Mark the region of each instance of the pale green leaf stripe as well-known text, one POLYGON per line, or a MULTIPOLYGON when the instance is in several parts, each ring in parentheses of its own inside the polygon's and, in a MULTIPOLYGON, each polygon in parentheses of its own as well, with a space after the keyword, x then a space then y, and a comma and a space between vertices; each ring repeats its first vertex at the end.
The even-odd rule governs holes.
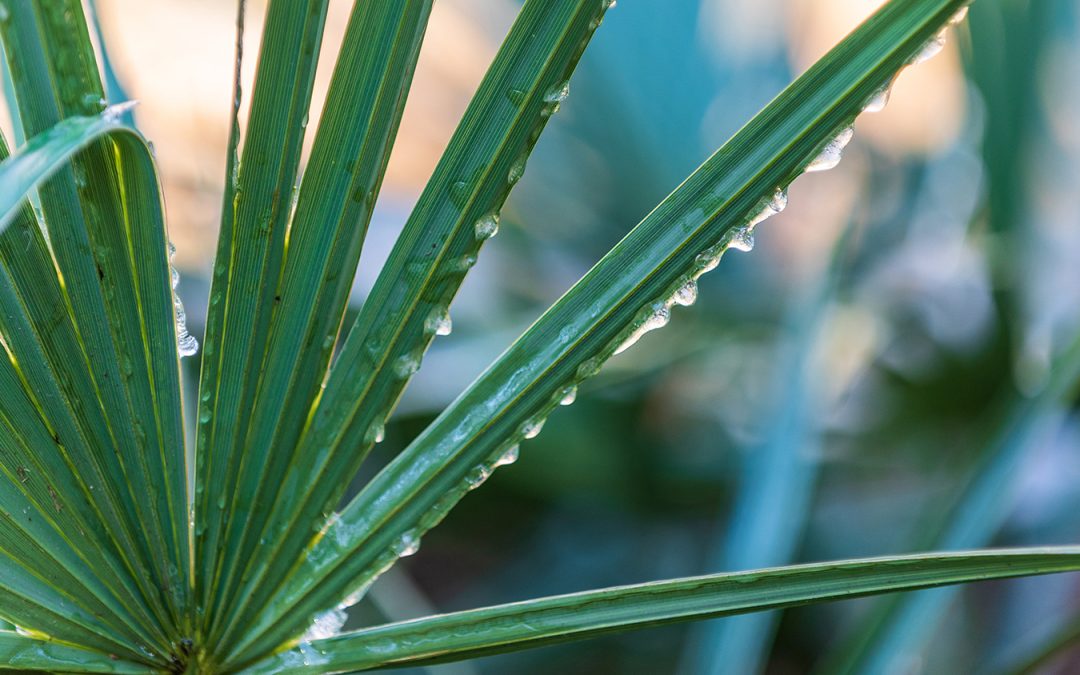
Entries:
MULTIPOLYGON (((92 388, 75 392, 82 405, 79 415, 91 443, 93 460, 105 471, 107 489, 95 493, 104 510, 119 500, 120 526, 113 536, 126 541, 119 549, 132 568, 132 576, 163 626, 176 621, 176 600, 182 602, 187 556, 181 553, 187 542, 177 530, 184 518, 172 518, 169 511, 184 510, 184 475, 176 349, 160 199, 152 166, 145 146, 133 155, 104 144, 90 145, 39 189, 52 252, 62 280, 68 312, 74 318, 75 338, 92 388), (136 222, 135 235, 157 243, 133 256, 130 228, 136 222), (124 174, 118 163, 134 159, 137 168, 124 174)), ((88 111, 101 111, 101 89, 80 4, 74 0, 51 3, 21 0, 8 3, 9 19, 0 25, 14 80, 20 116, 28 134, 41 133, 64 118, 88 111)))
POLYGON ((226 176, 227 181, 236 181, 222 206, 222 225, 212 284, 201 377, 196 454, 198 464, 196 518, 198 613, 205 620, 214 615, 222 569, 229 564, 229 547, 219 544, 228 522, 244 522, 248 516, 234 505, 236 492, 247 488, 239 483, 242 458, 249 449, 243 443, 262 369, 271 317, 275 310, 274 295, 279 280, 308 110, 310 104, 328 0, 276 0, 268 5, 243 152, 236 176, 226 176))
MULTIPOLYGON (((606 0, 533 0, 525 5, 478 90, 381 273, 347 339, 309 427, 293 454, 284 480, 264 480, 266 495, 277 495, 255 510, 256 517, 272 509, 272 515, 262 533, 271 543, 258 554, 242 556, 254 572, 236 607, 239 618, 245 602, 250 613, 265 598, 307 545, 313 525, 338 503, 412 374, 399 369, 401 359, 420 360, 469 268, 461 262, 474 260, 483 241, 476 236, 475 223, 499 211, 551 113, 572 70, 607 6, 606 0)), ((286 451, 297 444, 296 435, 308 417, 308 404, 284 406, 282 424, 277 427, 278 447, 286 451)), ((295 369, 293 383, 311 397, 321 381, 320 370, 303 365, 295 369)), ((259 428, 248 447, 259 448, 272 443, 274 429, 268 425, 259 428)), ((295 332, 289 344, 296 351, 298 336, 295 332)))
POLYGON ((266 536, 262 531, 295 448, 295 439, 320 388, 344 310, 367 228, 404 107, 431 7, 431 0, 388 0, 376 3, 357 3, 350 18, 306 171, 299 191, 282 278, 273 297, 274 315, 263 369, 259 373, 258 398, 244 428, 247 434, 225 547, 230 553, 225 565, 226 581, 220 592, 213 642, 229 644, 229 638, 220 636, 238 604, 241 569, 253 559, 252 551, 264 536, 274 539, 284 534, 273 530, 266 536))
POLYGON ((458 660, 674 622, 708 618, 968 582, 1080 570, 1080 546, 885 557, 803 565, 663 581, 584 592, 436 616, 376 627, 312 642, 258 663, 246 672, 330 673, 367 669, 386 665, 404 666, 458 660))
POLYGON ((520 338, 404 451, 365 487, 313 545, 305 560, 297 564, 287 584, 249 628, 249 638, 235 647, 233 659, 243 661, 259 656, 299 633, 314 615, 361 591, 393 561, 397 550, 412 549, 417 538, 441 519, 466 492, 480 482, 511 444, 532 433, 563 396, 563 392, 594 372, 616 350, 635 321, 644 322, 657 303, 667 302, 692 274, 707 267, 698 254, 718 245, 771 201, 777 189, 786 187, 820 151, 966 3, 962 0, 892 0, 775 99, 650 214, 520 338))
MULTIPOLYGON (((16 155, 0 164, 0 209, 22 209, 17 228, 0 233, 0 253, 3 257, 0 269, 0 328, 16 362, 4 359, 0 390, 4 390, 2 412, 9 429, 8 480, 24 492, 37 490, 38 518, 29 521, 28 533, 50 521, 66 541, 46 547, 69 572, 120 617, 138 616, 142 620, 121 619, 121 624, 136 626, 142 640, 163 646, 165 642, 134 589, 129 570, 117 565, 115 554, 108 551, 111 535, 103 524, 116 521, 115 511, 105 518, 93 497, 102 494, 107 486, 102 473, 90 460, 85 440, 74 417, 72 395, 59 382, 71 382, 69 342, 62 341, 70 333, 61 329, 66 313, 52 264, 33 215, 21 194, 9 191, 14 184, 28 191, 65 163, 65 159, 104 134, 122 134, 141 146, 142 142, 120 127, 113 113, 90 118, 74 118, 35 138, 16 155), (121 610, 101 587, 110 586, 125 607, 121 610), (142 632, 147 625, 156 638, 142 632)), ((50 535, 39 531, 34 537, 37 542, 51 541, 50 535)), ((52 568, 45 563, 38 569, 43 572, 52 568)), ((0 148, 0 156, 6 155, 6 148, 0 148)))
POLYGON ((116 673, 130 675, 152 674, 158 670, 132 662, 122 660, 109 655, 34 637, 19 634, 0 626, 0 670, 25 670, 74 673, 116 673))

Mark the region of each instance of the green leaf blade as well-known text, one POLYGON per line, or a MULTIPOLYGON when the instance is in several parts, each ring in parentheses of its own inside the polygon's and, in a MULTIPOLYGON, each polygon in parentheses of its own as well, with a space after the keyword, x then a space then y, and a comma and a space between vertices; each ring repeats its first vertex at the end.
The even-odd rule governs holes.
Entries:
POLYGON ((248 424, 242 425, 243 458, 238 467, 232 512, 233 522, 224 535, 231 554, 222 568, 217 623, 211 630, 215 642, 226 640, 242 570, 250 561, 252 549, 264 538, 262 526, 273 503, 293 449, 289 433, 301 423, 318 393, 341 319, 368 224, 399 122, 431 7, 431 0, 397 0, 386 3, 361 3, 354 7, 312 150, 312 156, 299 189, 289 235, 288 251, 273 290, 272 314, 248 424))
POLYGON ((520 439, 532 436, 568 389, 595 372, 603 362, 678 299, 680 291, 697 275, 712 268, 719 256, 827 144, 967 3, 960 0, 893 1, 887 4, 781 94, 668 197, 546 313, 355 498, 294 569, 287 584, 252 626, 249 644, 239 644, 234 652, 241 661, 269 650, 295 634, 315 614, 364 589, 397 558, 394 550, 437 524, 461 497, 477 485, 520 439))
POLYGON ((234 166, 236 183, 226 194, 207 321, 198 419, 196 523, 198 611, 205 622, 213 616, 221 596, 217 592, 225 568, 231 563, 228 548, 219 545, 230 520, 244 522, 248 512, 234 503, 237 492, 244 488, 240 476, 245 455, 244 434, 258 386, 285 246, 293 188, 296 180, 328 0, 308 3, 278 0, 268 6, 242 159, 234 166))
MULTIPOLYGON (((86 404, 84 429, 94 456, 118 492, 126 539, 132 542, 123 548, 133 564, 132 575, 162 626, 181 624, 188 583, 186 484, 175 326, 161 199, 153 163, 144 143, 125 137, 118 147, 107 142, 91 145, 39 189, 50 244, 81 353, 65 369, 87 369, 94 388, 79 399, 86 404)), ((71 116, 103 109, 102 87, 80 2, 69 0, 53 3, 21 0, 10 5, 9 20, 3 23, 4 46, 12 67, 19 112, 28 133, 37 133, 71 116)))
MULTIPOLYGON (((469 269, 462 261, 474 260, 483 241, 475 232, 476 223, 497 213, 522 170, 525 159, 557 104, 553 97, 560 94, 607 4, 602 0, 575 0, 526 4, 510 32, 458 128, 353 327, 310 422, 306 405, 285 406, 292 418, 279 425, 277 442, 287 447, 300 443, 275 499, 266 503, 273 512, 264 530, 271 543, 268 552, 250 557, 255 572, 242 595, 255 608, 308 543, 312 524, 321 521, 339 500, 370 448, 378 441, 383 423, 411 377, 399 367, 405 358, 417 361, 448 318, 448 306, 469 269), (303 427, 306 433, 294 440, 303 427)), ((309 391, 317 382, 310 367, 301 364, 295 374, 306 378, 309 391)), ((254 448, 270 442, 270 429, 251 444, 254 448)))
POLYGON ((292 672, 303 673, 347 672, 385 666, 414 666, 476 657, 674 622, 717 617, 959 583, 1080 570, 1080 546, 889 557, 803 565, 681 579, 591 591, 436 616, 372 628, 306 644, 253 665, 248 673, 292 672))
MULTIPOLYGON (((18 213, 12 228, 0 234, 0 328, 9 353, 0 367, 3 395, 2 417, 9 431, 5 466, 9 483, 28 495, 35 488, 38 519, 12 517, 12 522, 28 522, 37 542, 52 541, 47 533, 33 529, 52 521, 63 542, 46 547, 82 583, 72 583, 73 590, 85 585, 137 639, 166 650, 167 641, 140 596, 132 577, 138 567, 127 554, 131 543, 123 536, 126 526, 118 500, 99 462, 94 461, 85 433, 88 393, 95 390, 85 370, 72 366, 71 354, 81 349, 48 251, 33 213, 23 200, 25 192, 37 186, 93 142, 118 144, 117 154, 150 164, 148 152, 138 137, 119 124, 115 109, 91 118, 71 118, 38 137, 0 165, 0 208, 18 213)), ((53 568, 45 563, 35 565, 42 573, 53 568)), ((5 504, 17 503, 17 496, 3 499, 5 504)))
POLYGON ((0 627, 0 669, 9 669, 54 672, 85 673, 115 673, 129 675, 140 675, 156 672, 154 669, 134 662, 121 660, 117 655, 91 651, 30 636, 22 635, 0 627))

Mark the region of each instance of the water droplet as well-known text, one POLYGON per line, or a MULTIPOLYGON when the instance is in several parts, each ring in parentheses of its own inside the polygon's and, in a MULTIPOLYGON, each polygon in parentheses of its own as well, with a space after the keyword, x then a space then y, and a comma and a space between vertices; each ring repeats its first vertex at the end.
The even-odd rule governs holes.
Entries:
POLYGON ((664 326, 670 321, 670 310, 669 306, 662 302, 658 302, 653 304, 648 315, 635 326, 615 351, 614 354, 619 354, 635 344, 646 333, 664 326))
POLYGON ((405 557, 413 555, 419 550, 420 544, 420 538, 416 529, 405 531, 391 549, 397 557, 405 557))
POLYGON ((5 23, 10 20, 10 13, 5 3, 0 3, 0 21, 5 23))
POLYGON ((582 362, 576 370, 576 375, 579 381, 593 376, 599 372, 604 362, 600 356, 594 356, 582 362))
POLYGON ((186 312, 183 304, 179 296, 176 292, 180 279, 179 272, 172 263, 176 253, 176 248, 170 240, 167 244, 173 298, 178 356, 182 358, 194 355, 198 350, 198 341, 188 333, 186 323, 186 312))
POLYGON ((908 62, 911 65, 916 65, 924 62, 935 56, 943 50, 946 42, 946 31, 943 30, 931 38, 916 52, 908 62))
POLYGON ((138 101, 132 100, 106 107, 102 113, 103 119, 110 122, 119 122, 121 117, 126 113, 138 105, 138 101))
POLYGON ((381 443, 385 438, 385 425, 382 423, 374 423, 369 429, 365 437, 365 443, 381 443))
POLYGON ((397 359, 394 364, 394 372, 401 378, 409 377, 418 371, 420 366, 422 357, 414 353, 410 353, 402 356, 397 359))
POLYGON ((515 444, 506 449, 494 462, 494 467, 504 466, 512 464, 518 460, 520 452, 519 446, 515 444))
POLYGON ((531 420, 527 422, 522 426, 521 431, 523 438, 528 439, 532 439, 539 435, 544 425, 545 420, 540 419, 538 420, 531 420))
POLYGON ((786 193, 778 189, 776 196, 765 205, 747 222, 746 227, 751 230, 762 222, 779 213, 786 207, 786 193))
POLYGON ((740 227, 731 231, 728 240, 728 246, 737 250, 748 252, 753 249, 755 241, 751 228, 747 227, 740 227))
POLYGON ((459 274, 468 272, 477 262, 477 257, 473 254, 467 254, 461 256, 452 262, 449 267, 451 272, 459 274))
POLYGON ((507 90, 506 94, 509 101, 515 106, 520 106, 524 100, 526 95, 525 91, 519 88, 514 87, 507 90))
POLYGON ((873 94, 867 101, 862 112, 875 113, 884 110, 888 103, 891 93, 892 81, 873 94))
POLYGON ((467 489, 474 489, 480 486, 491 474, 490 468, 485 465, 479 465, 475 467, 466 475, 465 480, 467 489))
POLYGON ((831 169, 838 165, 841 159, 843 150, 852 139, 854 132, 853 127, 849 126, 843 129, 832 139, 824 145, 817 156, 806 166, 805 171, 810 172, 823 171, 831 169))
POLYGON ((451 184, 449 191, 451 200, 454 205, 460 209, 464 207, 469 196, 468 185, 465 181, 460 180, 451 184))
POLYGON ((485 240, 495 236, 499 228, 499 216, 495 213, 491 213, 486 215, 478 220, 475 224, 475 235, 478 240, 485 240))
MULTIPOLYGON (((312 621, 312 625, 302 638, 302 644, 312 640, 331 638, 339 633, 347 620, 347 613, 339 609, 335 609, 317 615, 312 621)), ((309 666, 308 661, 305 657, 305 664, 309 666)))
POLYGON ((695 271, 695 276, 698 277, 716 268, 726 248, 724 241, 719 244, 711 247, 696 256, 694 261, 695 271))
POLYGON ((697 298, 698 294, 698 288, 696 280, 692 278, 688 278, 685 283, 680 286, 673 295, 670 303, 682 306, 688 306, 693 305, 697 298))
POLYGON ((569 406, 575 402, 577 395, 577 385, 571 385, 564 388, 561 392, 561 396, 559 400, 559 405, 564 406, 569 406))
POLYGON ((617 0, 605 0, 605 10, 609 10, 615 8, 617 5, 617 0))
POLYGON ((224 510, 226 502, 224 495, 218 497, 216 504, 219 510, 224 510))
POLYGON ((527 153, 523 153, 514 163, 510 168, 508 174, 508 184, 511 186, 515 185, 523 176, 526 168, 527 157, 527 153))
POLYGON ((569 82, 565 81, 555 85, 546 92, 543 100, 548 103, 561 103, 569 96, 569 82))
POLYGON ((432 334, 440 336, 446 336, 451 334, 452 330, 452 321, 447 308, 435 308, 425 321, 425 331, 432 334))
POLYGON ((555 85, 546 92, 543 98, 544 104, 541 110, 541 115, 545 116, 550 116, 558 112, 562 102, 566 99, 569 94, 569 81, 555 85))

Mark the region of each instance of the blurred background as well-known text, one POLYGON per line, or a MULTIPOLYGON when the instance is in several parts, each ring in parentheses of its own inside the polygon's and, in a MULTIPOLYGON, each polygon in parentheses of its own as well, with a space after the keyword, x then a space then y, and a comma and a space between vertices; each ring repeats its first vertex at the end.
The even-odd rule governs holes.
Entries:
MULTIPOLYGON (((1080 335, 1080 6, 1076 0, 980 0, 937 58, 901 74, 886 111, 858 118, 855 137, 838 169, 798 179, 785 212, 759 228, 753 253, 732 253, 702 282, 699 302, 610 362, 522 453, 521 460, 469 497, 351 612, 349 627, 587 588, 734 569, 945 548, 1080 542, 1080 428, 1069 386, 1080 371, 1058 355, 1080 335)), ((780 90, 881 3, 877 0, 624 0, 606 18, 571 80, 571 95, 549 125, 503 214, 502 234, 489 244, 453 305, 455 334, 436 341, 379 447, 383 462, 403 447, 497 355, 657 203, 780 90)), ((1024 662, 1077 625, 1080 579, 1072 575, 922 593, 899 602, 871 599, 653 630, 430 669, 438 673, 615 673, 990 672, 1024 662)), ((235 3, 218 0, 96 0, 103 45, 112 65, 114 99, 137 98, 136 122, 156 146, 192 333, 200 336, 220 210, 234 47, 235 3)), ((519 6, 511 0, 439 0, 435 5, 411 95, 358 271, 353 303, 359 306, 519 6)), ((332 0, 310 130, 314 127, 351 2, 332 0)), ((248 6, 244 76, 253 76, 264 3, 248 6)), ((1061 648, 1043 661, 1041 672, 1077 672, 1080 649, 1061 648)), ((197 357, 185 363, 197 378, 197 357)))

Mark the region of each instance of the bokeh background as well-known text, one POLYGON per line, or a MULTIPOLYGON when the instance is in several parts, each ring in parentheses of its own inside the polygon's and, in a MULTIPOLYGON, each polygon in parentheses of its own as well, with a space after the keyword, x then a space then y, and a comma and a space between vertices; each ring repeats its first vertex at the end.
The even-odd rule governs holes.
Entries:
MULTIPOLYGON (((980 0, 937 58, 901 74, 886 111, 858 119, 854 141, 836 170, 802 177, 791 187, 789 209, 760 227, 752 254, 733 252, 702 282, 699 302, 613 360, 510 466, 473 494, 351 613, 349 626, 609 585, 730 569, 961 546, 1050 544, 1080 541, 1080 433, 1073 399, 1041 401, 1020 426, 1013 423, 1052 374, 1054 357, 1080 333, 1080 8, 1075 0, 980 0)), ((663 197, 789 82, 880 4, 879 0, 624 0, 607 16, 571 81, 571 95, 549 125, 504 212, 502 233, 488 245, 453 306, 454 335, 437 340, 388 429, 380 462, 402 448, 499 353, 663 197)), ((115 75, 113 96, 139 99, 134 119, 155 145, 192 333, 200 335, 220 209, 234 49, 235 3, 218 0, 97 0, 102 41, 115 75)), ((885 603, 859 600, 785 612, 782 616, 670 627, 431 669, 441 673, 596 673, 821 672, 843 654, 885 603), (757 643, 770 644, 766 661, 752 657, 757 643)), ((353 303, 359 306, 519 6, 511 0, 439 0, 435 5, 409 102, 358 271, 353 303)), ((877 673, 990 672, 1077 619, 1080 581, 1072 576, 979 585, 913 605, 910 636, 877 673)), ((351 2, 332 0, 310 128, 314 126, 351 2)), ((245 78, 253 76, 264 3, 252 0, 247 18, 245 78)), ((1043 668, 1046 673, 1080 670, 1080 650, 1065 650, 1043 668)), ((186 365, 197 378, 197 356, 186 365)))

